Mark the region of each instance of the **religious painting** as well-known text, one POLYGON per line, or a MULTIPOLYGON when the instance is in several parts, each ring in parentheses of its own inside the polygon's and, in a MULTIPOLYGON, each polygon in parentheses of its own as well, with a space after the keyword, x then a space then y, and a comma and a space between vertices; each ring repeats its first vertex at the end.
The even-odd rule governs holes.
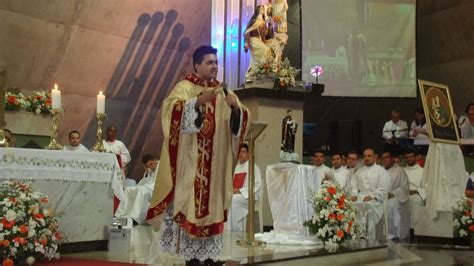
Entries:
POLYGON ((428 129, 431 141, 436 142, 442 142, 455 144, 459 144, 459 137, 453 110, 448 86, 446 85, 422 80, 418 80, 420 92, 426 119, 428 125, 428 129))

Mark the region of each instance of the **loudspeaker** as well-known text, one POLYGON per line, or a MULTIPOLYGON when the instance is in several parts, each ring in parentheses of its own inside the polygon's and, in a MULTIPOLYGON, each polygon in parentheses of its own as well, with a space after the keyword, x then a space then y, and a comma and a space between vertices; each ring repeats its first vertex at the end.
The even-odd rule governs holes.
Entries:
POLYGON ((339 120, 337 121, 330 121, 330 127, 329 144, 331 152, 336 152, 334 151, 343 152, 347 152, 352 150, 361 151, 361 142, 362 138, 361 133, 361 120, 339 120))

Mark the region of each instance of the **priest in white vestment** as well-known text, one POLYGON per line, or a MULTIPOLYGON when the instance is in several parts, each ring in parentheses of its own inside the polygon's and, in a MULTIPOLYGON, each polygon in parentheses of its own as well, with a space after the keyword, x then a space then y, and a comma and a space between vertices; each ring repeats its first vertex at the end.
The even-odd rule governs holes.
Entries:
MULTIPOLYGON (((325 160, 325 151, 321 149, 317 150, 316 150, 312 159, 314 165, 316 169, 317 174, 316 178, 319 185, 320 184, 325 180, 326 176, 331 170, 329 167, 324 164, 325 160)), ((311 188, 313 189, 316 190, 316 186, 315 188, 311 188)))
POLYGON ((409 238, 409 220, 410 216, 409 209, 409 184, 407 175, 403 168, 396 164, 392 152, 384 152, 382 157, 384 166, 388 172, 390 177, 390 186, 387 203, 388 231, 388 235, 389 239, 405 239, 409 238))
MULTIPOLYGON (((248 212, 249 184, 249 175, 248 177, 249 169, 249 149, 247 144, 243 144, 240 149, 238 160, 239 161, 234 170, 233 185, 234 192, 230 211, 227 222, 224 229, 238 232, 245 232, 248 212)), ((254 196, 255 202, 260 199, 261 189, 261 173, 259 167, 255 164, 254 171, 255 180, 254 187, 254 196)))
POLYGON ((364 165, 356 172, 351 181, 352 188, 351 201, 357 202, 356 206, 364 207, 367 210, 358 212, 358 219, 361 226, 363 236, 369 239, 375 239, 375 227, 383 216, 383 203, 387 198, 388 191, 390 188, 390 178, 388 173, 382 166, 375 164, 375 153, 373 149, 369 148, 363 152, 364 165), (371 206, 367 206, 368 203, 371 206))
POLYGON ((350 173, 349 169, 348 169, 342 165, 342 154, 338 153, 333 153, 331 158, 332 166, 333 166, 331 170, 333 172, 334 176, 334 181, 338 183, 342 189, 345 189, 346 185, 347 185, 348 177, 350 173))
POLYGON ((418 164, 415 151, 410 150, 405 152, 405 157, 407 165, 404 169, 407 174, 409 182, 409 194, 410 216, 410 228, 414 230, 414 227, 417 222, 415 214, 415 206, 425 206, 425 202, 426 196, 425 190, 421 183, 423 175, 423 168, 418 164))
POLYGON ((85 147, 85 146, 81 144, 81 136, 79 132, 75 130, 74 130, 69 133, 69 144, 63 146, 63 150, 66 151, 67 151, 88 152, 90 151, 85 147))
POLYGON ((126 187, 125 192, 125 200, 121 201, 117 210, 115 216, 119 218, 132 218, 136 223, 140 224, 144 223, 154 189, 157 170, 159 166, 159 162, 151 155, 148 154, 144 156, 142 162, 143 162, 145 169, 144 175, 137 185, 126 187))
POLYGON ((119 156, 121 161, 121 168, 125 168, 127 164, 131 161, 131 157, 129 152, 127 148, 123 142, 119 140, 116 139, 117 131, 116 127, 114 126, 109 126, 107 129, 106 134, 106 138, 103 142, 104 147, 106 151, 106 152, 110 152, 115 154, 119 156))
POLYGON ((361 167, 359 153, 355 151, 349 151, 346 158, 347 168, 349 171, 348 178, 346 184, 345 191, 350 194, 352 191, 351 186, 352 188, 352 178, 355 174, 357 170, 361 167))

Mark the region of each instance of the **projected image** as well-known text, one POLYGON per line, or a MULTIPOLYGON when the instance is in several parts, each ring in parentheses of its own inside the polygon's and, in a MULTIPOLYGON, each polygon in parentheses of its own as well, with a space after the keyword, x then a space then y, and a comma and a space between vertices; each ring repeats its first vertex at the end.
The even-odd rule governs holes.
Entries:
POLYGON ((327 85, 324 95, 339 96, 392 97, 416 97, 415 27, 415 19, 416 11, 415 0, 302 0, 302 27, 303 49, 302 72, 303 80, 310 82, 315 82, 310 69, 319 64, 324 70, 324 74, 318 78, 318 82, 327 85))

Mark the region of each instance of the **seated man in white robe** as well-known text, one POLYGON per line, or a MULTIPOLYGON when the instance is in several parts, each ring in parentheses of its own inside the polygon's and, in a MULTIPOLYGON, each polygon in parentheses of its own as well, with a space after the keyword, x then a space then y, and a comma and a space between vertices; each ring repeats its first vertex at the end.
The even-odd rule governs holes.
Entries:
POLYGON ((351 181, 356 172, 361 166, 360 157, 358 152, 356 151, 349 151, 346 157, 347 168, 349 171, 348 178, 345 189, 346 193, 351 193, 352 189, 351 188, 351 181))
POLYGON ((104 147, 106 151, 106 152, 110 152, 116 154, 120 160, 121 166, 123 170, 131 160, 131 157, 129 152, 127 148, 123 142, 119 140, 116 139, 117 134, 117 130, 115 126, 109 126, 106 131, 106 138, 103 142, 104 147))
POLYGON ((321 149, 317 149, 314 153, 312 160, 313 165, 316 167, 317 177, 317 182, 320 184, 324 181, 326 176, 331 170, 329 167, 324 164, 326 158, 325 157, 325 151, 321 149))
POLYGON ((364 166, 357 170, 351 181, 352 190, 350 199, 354 202, 358 202, 354 205, 359 208, 358 219, 362 229, 362 235, 368 239, 375 239, 375 227, 379 222, 383 215, 383 203, 386 199, 390 185, 390 179, 389 175, 385 169, 375 163, 375 153, 373 149, 369 148, 364 150, 363 156, 364 166))
POLYGON ((384 166, 390 176, 390 183, 391 185, 389 190, 387 203, 388 231, 388 238, 396 240, 409 238, 409 220, 410 216, 409 209, 409 188, 408 177, 404 169, 395 163, 395 158, 391 152, 384 152, 382 156, 384 166))
POLYGON ((74 130, 69 133, 69 144, 64 145, 63 148, 64 151, 70 151, 85 152, 89 152, 89 151, 85 146, 81 144, 81 136, 79 132, 75 130, 74 130))
POLYGON ((405 153, 405 157, 407 165, 404 169, 407 173, 409 184, 409 197, 410 219, 410 228, 414 230, 414 227, 417 222, 415 215, 415 206, 424 206, 425 204, 426 195, 424 187, 422 187, 421 183, 423 175, 423 169, 417 161, 417 153, 413 150, 407 150, 405 153))
POLYGON ((337 152, 333 153, 331 158, 332 166, 333 166, 331 170, 334 174, 334 180, 339 184, 342 189, 345 189, 346 185, 347 185, 348 177, 350 173, 349 169, 348 169, 342 165, 342 154, 337 152))
POLYGON ((155 178, 159 164, 159 162, 151 155, 148 154, 143 157, 142 163, 143 162, 145 168, 145 172, 142 178, 136 186, 132 186, 126 187, 125 192, 125 200, 121 201, 117 210, 115 216, 119 218, 130 218, 134 221, 139 224, 143 224, 145 220, 154 188, 155 184, 155 178))
MULTIPOLYGON (((242 144, 239 152, 238 163, 235 168, 233 180, 234 194, 232 200, 228 221, 225 225, 225 229, 230 231, 243 232, 246 230, 246 218, 248 214, 249 183, 249 179, 248 175, 249 169, 249 149, 247 144, 242 144)), ((261 175, 260 170, 256 164, 254 170, 255 181, 254 190, 254 196, 255 202, 259 200, 261 189, 261 175)))

